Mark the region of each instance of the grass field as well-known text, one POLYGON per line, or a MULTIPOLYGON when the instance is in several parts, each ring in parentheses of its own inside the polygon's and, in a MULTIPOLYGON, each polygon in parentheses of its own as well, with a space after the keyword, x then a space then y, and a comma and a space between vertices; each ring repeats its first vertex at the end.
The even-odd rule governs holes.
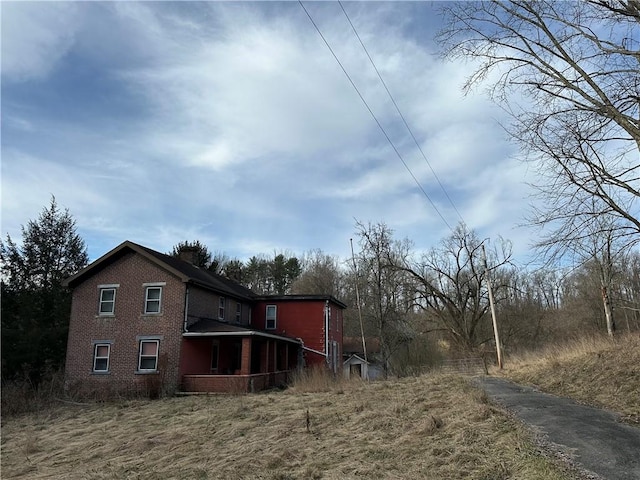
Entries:
POLYGON ((403 478, 502 480, 555 480, 576 478, 544 455, 532 444, 528 432, 500 410, 488 404, 484 395, 459 376, 439 374, 384 382, 321 385, 311 379, 285 391, 239 396, 230 395, 177 397, 153 401, 130 401, 82 406, 64 405, 37 413, 4 419, 2 430, 2 479, 68 478, 73 479, 209 479, 339 479, 348 478, 397 479, 403 478))
POLYGON ((606 336, 586 337, 570 340, 562 344, 553 345, 540 350, 508 358, 502 372, 492 371, 507 377, 517 382, 534 386, 543 391, 573 398, 583 403, 611 410, 620 413, 625 421, 634 424, 640 424, 640 333, 620 334, 612 340, 606 336))
MULTIPOLYGON (((2 479, 68 478, 73 479, 211 479, 319 479, 366 478, 379 479, 420 478, 428 479, 530 480, 574 479, 578 476, 542 453, 522 426, 486 401, 486 397, 464 378, 454 375, 435 374, 383 382, 333 382, 325 376, 309 376, 288 390, 258 394, 178 397, 151 401, 141 400, 81 405, 59 404, 36 413, 3 418, 1 472, 2 479)), ((640 420, 640 334, 627 334, 611 339, 604 337, 582 338, 507 359, 504 371, 493 372, 547 391, 622 413, 624 419, 635 424, 640 420)))

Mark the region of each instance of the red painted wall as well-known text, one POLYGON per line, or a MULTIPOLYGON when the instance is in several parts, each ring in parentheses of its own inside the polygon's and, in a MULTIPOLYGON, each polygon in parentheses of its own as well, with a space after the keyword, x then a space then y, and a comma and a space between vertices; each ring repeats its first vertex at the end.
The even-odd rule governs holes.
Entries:
MULTIPOLYGON (((305 360, 308 365, 325 364, 326 360, 324 355, 326 351, 325 336, 325 308, 326 300, 320 299, 276 299, 258 301, 253 310, 253 319, 252 324, 254 328, 265 330, 267 305, 277 305, 276 329, 266 331, 290 337, 302 339, 305 347, 320 352, 320 355, 305 349, 305 360)), ((329 341, 336 341, 338 350, 336 355, 339 362, 342 363, 342 309, 332 301, 328 303, 331 311, 328 335, 329 341)))
POLYGON ((180 377, 186 374, 201 375, 210 374, 212 346, 212 341, 209 337, 205 339, 189 339, 183 340, 181 347, 181 352, 180 377))

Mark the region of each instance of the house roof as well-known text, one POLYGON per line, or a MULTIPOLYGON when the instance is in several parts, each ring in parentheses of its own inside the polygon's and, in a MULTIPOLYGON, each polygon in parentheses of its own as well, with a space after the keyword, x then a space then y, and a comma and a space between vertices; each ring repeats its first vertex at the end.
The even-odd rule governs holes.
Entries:
POLYGON ((367 361, 363 358, 356 354, 352 354, 350 355, 344 354, 343 356, 347 358, 343 361, 343 365, 345 365, 351 363, 355 363, 351 360, 356 360, 355 364, 356 363, 364 363, 368 365, 370 362, 367 361))
POLYGON ((185 261, 156 251, 129 241, 125 241, 74 275, 63 281, 63 285, 73 288, 80 284, 87 278, 100 271, 125 255, 132 252, 136 253, 181 279, 184 283, 189 283, 233 297, 252 301, 256 295, 249 289, 231 280, 185 261))
POLYGON ((318 301, 329 301, 335 304, 341 308, 346 310, 347 305, 331 295, 313 294, 314 295, 298 294, 291 294, 289 295, 264 295, 256 296, 254 299, 258 301, 318 301))
POLYGON ((284 336, 230 324, 211 319, 202 319, 188 327, 188 331, 183 333, 183 337, 211 337, 234 336, 258 336, 286 341, 298 344, 302 342, 298 339, 284 336))

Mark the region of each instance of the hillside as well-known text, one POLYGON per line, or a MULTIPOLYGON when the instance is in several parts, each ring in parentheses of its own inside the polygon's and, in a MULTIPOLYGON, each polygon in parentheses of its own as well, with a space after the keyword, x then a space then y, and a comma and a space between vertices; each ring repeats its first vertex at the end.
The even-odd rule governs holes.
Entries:
POLYGON ((575 477, 546 457, 531 443, 529 434, 512 419, 486 402, 486 397, 461 377, 449 375, 432 375, 368 384, 359 382, 335 386, 327 391, 312 393, 298 386, 285 391, 242 396, 202 396, 180 397, 151 401, 121 401, 109 404, 67 405, 34 414, 4 419, 2 431, 2 477, 16 479, 62 478, 102 479, 123 478, 148 479, 189 478, 262 479, 379 478, 567 480, 575 477))
POLYGON ((621 414, 623 419, 634 424, 640 423, 640 333, 620 334, 613 341, 606 336, 586 337, 570 340, 563 344, 553 345, 537 351, 523 354, 507 359, 504 370, 491 372, 505 376, 519 383, 531 385, 543 391, 569 397, 586 404, 608 409, 621 414))

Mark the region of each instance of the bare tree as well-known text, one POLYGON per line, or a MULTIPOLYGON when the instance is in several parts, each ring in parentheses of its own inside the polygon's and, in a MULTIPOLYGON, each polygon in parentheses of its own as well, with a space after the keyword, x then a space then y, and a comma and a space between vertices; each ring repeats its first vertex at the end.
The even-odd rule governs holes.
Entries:
POLYGON ((539 171, 540 179, 536 186, 544 201, 544 206, 534 211, 531 222, 545 228, 549 239, 566 234, 578 236, 594 218, 604 214, 618 218, 620 232, 637 238, 640 228, 640 213, 638 209, 640 163, 638 157, 640 145, 640 3, 636 0, 600 0, 568 2, 521 0, 447 3, 443 8, 447 24, 438 37, 447 57, 470 59, 478 64, 465 86, 467 91, 481 82, 488 84, 490 96, 512 116, 513 121, 507 129, 539 171))
MULTIPOLYGON (((620 219, 610 215, 591 216, 588 222, 580 222, 580 229, 566 228, 570 224, 574 225, 579 217, 577 214, 573 219, 569 219, 565 222, 565 230, 556 232, 554 237, 542 239, 534 245, 541 250, 544 257, 549 261, 560 261, 569 257, 574 263, 579 265, 589 262, 593 265, 597 272, 605 317, 608 335, 613 336, 615 327, 611 297, 611 292, 615 274, 614 266, 625 254, 635 242, 635 238, 629 238, 620 226, 620 219)), ((595 203, 599 200, 593 199, 583 201, 583 206, 595 203)))
POLYGON ((636 252, 629 252, 620 259, 618 280, 613 297, 615 306, 621 311, 620 315, 624 318, 625 327, 628 332, 640 329, 640 253, 636 252))
POLYGON ((341 298, 343 278, 343 273, 340 266, 340 261, 337 256, 327 254, 318 248, 305 253, 301 262, 301 268, 302 272, 292 285, 290 290, 295 294, 328 294, 341 298))
MULTIPOLYGON (((510 243, 502 241, 499 249, 489 249, 487 253, 489 270, 485 269, 481 242, 473 231, 468 230, 464 224, 460 224, 450 236, 442 241, 441 245, 432 249, 418 261, 397 267, 407 272, 419 283, 419 304, 433 320, 437 328, 447 333, 460 350, 469 351, 492 339, 490 321, 487 314, 489 307, 486 285, 487 275, 495 276, 500 269, 509 263, 511 252, 510 243)), ((497 293, 503 287, 493 282, 496 286, 497 293)))
POLYGON ((375 224, 357 222, 356 226, 361 250, 356 259, 358 271, 354 280, 359 282, 361 305, 365 322, 372 326, 380 342, 381 355, 385 376, 393 370, 392 356, 400 347, 411 339, 414 333, 407 322, 407 314, 414 302, 415 284, 407 273, 396 266, 406 264, 410 245, 408 240, 400 241, 394 239, 392 230, 383 222, 375 224))

